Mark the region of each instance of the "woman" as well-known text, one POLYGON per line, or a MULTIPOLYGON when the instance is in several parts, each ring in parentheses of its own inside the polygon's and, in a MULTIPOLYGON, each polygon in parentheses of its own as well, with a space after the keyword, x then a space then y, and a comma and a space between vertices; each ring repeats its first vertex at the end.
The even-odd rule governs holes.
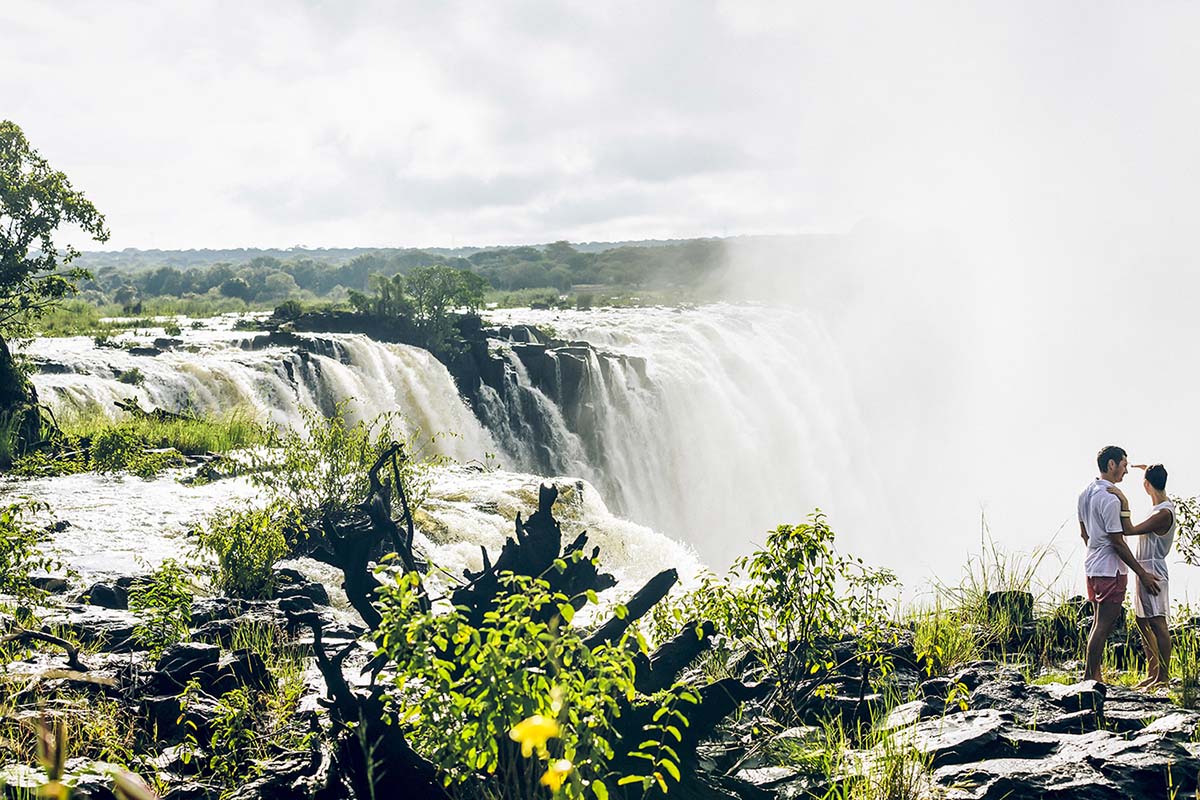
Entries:
POLYGON ((1119 489, 1110 486, 1109 491, 1117 495, 1121 504, 1121 522, 1125 536, 1140 536, 1135 557, 1145 568, 1160 579, 1160 591, 1155 596, 1145 591, 1139 581, 1134 597, 1134 607, 1137 624, 1143 638, 1148 665, 1148 677, 1137 688, 1168 685, 1172 644, 1168 627, 1169 605, 1167 556, 1171 548, 1176 525, 1174 505, 1165 494, 1167 472, 1161 463, 1150 466, 1133 465, 1145 470, 1144 488, 1154 504, 1147 519, 1136 525, 1132 524, 1128 500, 1119 489))

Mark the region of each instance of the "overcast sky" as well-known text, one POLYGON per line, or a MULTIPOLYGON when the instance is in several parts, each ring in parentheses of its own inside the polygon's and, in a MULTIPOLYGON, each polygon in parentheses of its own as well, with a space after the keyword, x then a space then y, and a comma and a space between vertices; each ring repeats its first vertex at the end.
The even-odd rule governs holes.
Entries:
POLYGON ((865 218, 913 226, 960 226, 1017 215, 1028 225, 1068 207, 1075 224, 1188 217, 1197 170, 1197 5, 1184 3, 1020 2, 854 4, 777 2, 312 2, 7 2, 0 4, 0 114, 20 124, 36 147, 107 214, 116 247, 451 245, 846 230, 865 218))

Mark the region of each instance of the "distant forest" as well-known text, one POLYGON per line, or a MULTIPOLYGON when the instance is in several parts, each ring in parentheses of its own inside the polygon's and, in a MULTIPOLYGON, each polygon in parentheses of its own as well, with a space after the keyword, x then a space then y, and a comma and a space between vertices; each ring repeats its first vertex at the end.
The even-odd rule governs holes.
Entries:
POLYGON ((90 270, 94 277, 79 284, 82 298, 97 305, 131 306, 156 298, 228 298, 259 305, 292 300, 343 302, 351 292, 368 291, 372 275, 395 276, 422 266, 439 265, 470 271, 484 278, 494 295, 531 290, 548 290, 558 294, 650 290, 684 298, 695 293, 721 264, 726 243, 718 238, 677 241, 574 245, 564 241, 535 246, 443 249, 380 249, 376 248, 264 250, 132 250, 84 253, 74 264, 90 270))

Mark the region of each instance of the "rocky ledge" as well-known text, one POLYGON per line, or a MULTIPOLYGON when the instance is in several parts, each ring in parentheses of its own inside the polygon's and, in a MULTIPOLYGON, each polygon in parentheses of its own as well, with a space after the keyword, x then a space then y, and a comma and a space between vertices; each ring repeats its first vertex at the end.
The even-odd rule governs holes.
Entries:
MULTIPOLYGON (((1200 770, 1200 745, 1194 741, 1200 725, 1200 713, 1175 706, 1169 699, 1091 681, 1069 684, 1028 682, 1018 670, 989 660, 969 664, 955 675, 926 681, 919 686, 921 698, 894 708, 879 724, 890 734, 887 744, 845 753, 849 765, 876 762, 904 749, 931 768, 927 794, 947 800, 1115 800, 1122 798, 1168 798, 1193 796, 1200 770)), ((764 800, 820 797, 839 787, 798 767, 765 766, 749 757, 736 774, 742 797, 764 800)), ((801 741, 819 736, 818 728, 796 728, 782 734, 801 741)))

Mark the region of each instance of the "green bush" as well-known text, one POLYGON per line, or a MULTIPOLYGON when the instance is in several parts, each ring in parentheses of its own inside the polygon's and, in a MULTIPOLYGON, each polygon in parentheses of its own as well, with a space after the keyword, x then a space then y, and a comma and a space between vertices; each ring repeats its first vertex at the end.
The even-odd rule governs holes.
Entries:
POLYGON ((0 507, 0 594, 12 595, 23 603, 35 602, 44 598, 46 593, 34 585, 30 578, 31 573, 51 571, 62 567, 59 563, 42 552, 39 545, 45 535, 44 531, 34 526, 29 520, 30 515, 46 509, 44 505, 37 503, 22 503, 0 507))
POLYGON ((178 452, 146 452, 146 445, 131 428, 124 426, 115 426, 101 431, 91 439, 89 453, 89 468, 101 473, 109 473, 125 470, 144 478, 152 478, 166 468, 182 465, 182 460, 178 452))
POLYGON ((167 559, 143 581, 135 584, 130 590, 128 606, 131 611, 141 612, 142 620, 134 629, 134 639, 150 651, 152 657, 157 658, 168 646, 187 639, 190 632, 191 606, 193 595, 189 572, 175 559, 167 559))
POLYGON ((829 655, 831 644, 845 640, 855 641, 855 660, 887 673, 891 665, 884 653, 896 636, 890 621, 888 595, 898 584, 893 572, 867 567, 861 559, 840 555, 834 547, 835 534, 818 510, 802 525, 781 525, 769 533, 765 548, 735 562, 730 581, 702 575, 699 587, 663 602, 651 613, 651 632, 660 640, 678 633, 686 622, 705 619, 715 622, 726 649, 747 649, 774 683, 774 710, 783 720, 791 720, 793 699, 820 687, 821 678, 838 668, 829 655))
POLYGON ((469 781, 484 776, 497 787, 498 797, 539 797, 538 786, 559 784, 566 797, 604 798, 620 783, 661 784, 680 775, 670 745, 687 721, 682 709, 699 698, 682 685, 654 697, 657 708, 631 756, 624 751, 633 744, 617 739, 615 721, 638 699, 634 686, 636 653, 647 653, 645 642, 634 630, 615 643, 589 647, 580 632, 569 624, 577 607, 596 600, 593 592, 573 598, 552 591, 545 580, 505 574, 496 607, 476 627, 460 608, 431 613, 421 609, 416 575, 399 575, 381 590, 380 607, 383 617, 375 639, 397 670, 389 700, 398 723, 411 728, 414 746, 445 770, 449 784, 470 797, 469 781), (645 765, 648 774, 614 774, 609 765, 617 757, 645 765), (512 741, 521 743, 519 754, 512 741))
POLYGON ((274 565, 288 554, 290 541, 294 539, 301 524, 298 512, 293 506, 277 501, 261 509, 228 509, 218 512, 201 527, 193 530, 199 549, 215 556, 217 563, 214 583, 217 589, 228 596, 249 599, 269 598, 275 589, 274 565))
POLYGON ((145 377, 138 367, 134 367, 119 374, 117 380, 122 383, 130 385, 139 386, 145 382, 145 377))
POLYGON ((176 321, 168 321, 163 326, 165 335, 171 337, 177 337, 182 334, 182 330, 176 321))
MULTIPOLYGON (((383 414, 368 422, 347 422, 349 401, 343 401, 328 418, 311 409, 302 409, 305 431, 288 430, 277 434, 277 451, 252 455, 251 479, 272 498, 294 507, 314 526, 322 515, 331 514, 335 519, 365 501, 370 493, 369 469, 397 437, 404 440, 406 456, 399 465, 400 478, 406 489, 411 508, 418 508, 426 495, 429 483, 427 467, 443 460, 421 453, 422 441, 431 441, 418 432, 404 438, 401 433, 402 417, 398 414, 383 414)), ((391 480, 390 469, 380 475, 381 480, 391 480)))

